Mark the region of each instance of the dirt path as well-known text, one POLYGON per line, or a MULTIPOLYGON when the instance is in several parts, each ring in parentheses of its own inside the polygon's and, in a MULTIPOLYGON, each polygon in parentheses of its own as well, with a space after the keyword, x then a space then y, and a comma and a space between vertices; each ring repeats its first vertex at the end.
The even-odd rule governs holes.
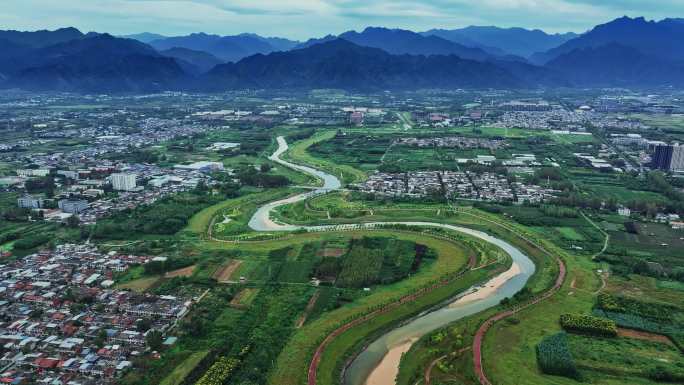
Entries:
POLYGON ((597 253, 593 255, 591 259, 593 260, 604 253, 608 247, 610 238, 610 235, 606 232, 598 225, 589 218, 586 215, 583 211, 579 210, 581 216, 595 228, 602 234, 604 235, 604 241, 602 249, 597 253))
POLYGON ((627 338, 644 340, 666 344, 674 346, 674 343, 667 337, 663 335, 647 332, 630 329, 622 328, 618 328, 618 336, 621 337, 627 338))
POLYGON ((604 273, 599 274, 601 281, 601 286, 592 294, 596 295, 598 294, 606 287, 607 283, 607 278, 609 277, 609 273, 608 272, 604 272, 604 273))
POLYGON ((320 295, 320 290, 317 289, 310 299, 302 315, 296 323, 295 327, 297 328, 297 329, 302 327, 306 321, 308 317, 320 295))
MULTIPOLYGON (((430 385, 431 383, 431 374, 434 367, 438 362, 447 357, 447 355, 444 355, 437 358, 431 362, 425 370, 424 375, 424 385, 430 385)), ((470 345, 461 349, 455 353, 455 355, 459 355, 471 349, 470 345)))

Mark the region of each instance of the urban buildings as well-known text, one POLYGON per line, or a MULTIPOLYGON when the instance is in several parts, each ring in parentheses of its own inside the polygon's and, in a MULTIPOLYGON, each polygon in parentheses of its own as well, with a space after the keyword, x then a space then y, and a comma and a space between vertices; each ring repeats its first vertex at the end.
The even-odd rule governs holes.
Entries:
POLYGON ((131 191, 135 189, 136 185, 136 175, 128 173, 115 173, 111 175, 112 185, 113 189, 119 191, 131 191))
POLYGON ((36 197, 27 194, 17 199, 18 208, 37 209, 42 208, 44 204, 44 200, 40 197, 36 197))
POLYGON ((175 165, 174 169, 193 171, 210 172, 223 170, 224 168, 223 163, 219 162, 205 161, 200 161, 187 165, 175 165))
POLYGON ((676 145, 660 145, 656 147, 652 162, 652 167, 655 168, 666 171, 684 171, 684 145, 674 144, 676 145))
POLYGON ((63 212, 73 214, 80 213, 88 208, 88 202, 84 200, 78 199, 63 199, 58 202, 58 206, 63 212))

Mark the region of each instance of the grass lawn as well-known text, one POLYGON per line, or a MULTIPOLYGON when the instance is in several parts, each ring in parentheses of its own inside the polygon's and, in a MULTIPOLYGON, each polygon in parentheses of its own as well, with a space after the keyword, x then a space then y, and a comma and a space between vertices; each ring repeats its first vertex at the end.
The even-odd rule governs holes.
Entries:
POLYGON ((259 292, 259 288, 245 288, 236 295, 230 303, 241 306, 249 306, 254 300, 259 292))
POLYGON ((207 349, 202 351, 194 352, 188 357, 160 382, 160 385, 178 385, 182 384, 185 378, 196 366, 209 352, 207 349))
POLYGON ((681 283, 668 281, 659 281, 652 277, 648 277, 637 275, 632 275, 625 277, 614 275, 609 279, 606 289, 607 292, 615 294, 634 298, 640 300, 647 299, 671 304, 684 309, 684 304, 682 301, 682 292, 677 288, 681 288, 681 283))
POLYGON ((649 370, 657 366, 666 367, 673 372, 684 373, 684 358, 676 347, 663 343, 630 338, 607 338, 589 337, 570 334, 568 338, 568 343, 576 363, 587 380, 599 384, 604 376, 609 373, 612 377, 623 378, 624 382, 630 384, 640 380, 645 382, 649 370))
MULTIPOLYGON (((251 194, 244 195, 234 199, 229 199, 206 208, 194 215, 188 222, 188 224, 182 232, 197 236, 201 236, 205 234, 212 219, 217 216, 223 214, 230 216, 237 212, 237 216, 232 219, 222 230, 244 228, 252 214, 260 204, 274 200, 288 195, 295 192, 295 189, 285 188, 279 188, 277 189, 271 189, 251 194)), ((223 218, 217 218, 216 225, 219 225, 223 218)))
POLYGON ((14 241, 11 241, 4 244, 0 245, 0 251, 5 252, 11 251, 13 246, 14 241))
POLYGON ((147 277, 135 279, 118 285, 117 286, 118 289, 129 289, 133 291, 141 293, 146 291, 154 285, 161 278, 158 276, 153 276, 151 277, 147 277))
POLYGON ((585 240, 585 237, 584 237, 573 228, 571 227, 555 227, 554 229, 560 233, 563 237, 569 240, 580 241, 585 240))
POLYGON ((295 143, 288 143, 290 149, 284 154, 284 158, 291 160, 294 163, 308 165, 312 167, 324 170, 331 174, 338 176, 344 184, 355 183, 360 182, 366 179, 366 174, 362 171, 346 165, 339 165, 325 159, 316 158, 306 151, 309 147, 316 143, 331 139, 336 135, 337 130, 327 130, 325 131, 319 131, 309 138, 295 143))
POLYGON ((593 272, 594 264, 583 258, 567 257, 568 276, 561 290, 554 296, 515 315, 520 321, 517 325, 506 322, 497 322, 486 335, 483 348, 484 369, 492 382, 498 385, 522 385, 577 384, 574 380, 560 377, 543 375, 539 371, 536 359, 535 347, 544 337, 560 331, 559 318, 562 313, 589 313, 594 303, 594 292, 599 286, 598 278, 593 272), (573 280, 575 281, 575 288, 570 287, 573 280))
POLYGON ((684 291, 684 282, 676 281, 658 280, 657 283, 657 287, 660 288, 676 290, 680 291, 684 291))
POLYGON ((615 199, 621 202, 625 202, 633 200, 653 200, 664 201, 665 197, 658 193, 646 191, 640 191, 629 189, 625 187, 617 185, 584 184, 583 189, 602 199, 615 199))

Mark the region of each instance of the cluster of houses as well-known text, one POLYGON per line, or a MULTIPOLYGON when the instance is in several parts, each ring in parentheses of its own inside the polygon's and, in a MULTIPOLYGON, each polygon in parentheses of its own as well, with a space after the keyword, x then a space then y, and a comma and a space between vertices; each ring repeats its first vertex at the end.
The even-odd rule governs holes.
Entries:
POLYGON ((223 170, 223 164, 218 162, 196 162, 189 165, 178 165, 173 168, 168 169, 148 164, 103 164, 93 167, 75 170, 35 169, 18 169, 17 174, 26 179, 51 175, 60 177, 63 182, 59 184, 60 192, 52 199, 46 199, 38 195, 24 195, 18 198, 17 207, 31 209, 41 213, 38 216, 47 220, 62 221, 73 215, 77 214, 82 222, 88 224, 95 223, 97 219, 108 216, 113 212, 135 207, 142 204, 150 204, 166 196, 195 188, 200 182, 209 186, 215 183, 208 173, 223 170), (106 191, 118 191, 115 195, 106 195, 106 191))
POLYGON ((584 109, 579 109, 573 111, 558 107, 545 111, 507 111, 502 114, 494 125, 495 127, 514 128, 532 129, 539 130, 564 129, 575 131, 576 130, 584 130, 594 115, 584 109))
POLYGON ((396 139, 393 143, 393 145, 401 145, 417 147, 436 147, 447 148, 470 149, 486 149, 495 150, 503 148, 507 145, 503 140, 464 137, 458 136, 450 136, 448 137, 429 137, 425 138, 407 137, 396 139))
MULTIPOLYGON (((163 334, 187 313, 190 302, 176 297, 141 294, 113 289, 113 274, 124 271, 134 264, 146 263, 151 258, 113 253, 103 254, 90 245, 58 245, 55 250, 36 253, 17 261, 0 265, 0 382, 14 384, 103 384, 112 383, 131 367, 133 359, 148 350, 146 335, 156 330, 163 334)), ((167 336, 164 344, 170 344, 176 339, 167 336)))
POLYGON ((356 186, 361 192, 392 197, 407 197, 418 198, 437 195, 451 199, 460 199, 490 201, 502 202, 507 201, 518 203, 529 202, 533 203, 540 202, 553 198, 557 192, 548 188, 516 182, 511 183, 505 176, 488 172, 480 173, 453 171, 417 171, 404 173, 376 173, 372 175, 363 183, 356 186))

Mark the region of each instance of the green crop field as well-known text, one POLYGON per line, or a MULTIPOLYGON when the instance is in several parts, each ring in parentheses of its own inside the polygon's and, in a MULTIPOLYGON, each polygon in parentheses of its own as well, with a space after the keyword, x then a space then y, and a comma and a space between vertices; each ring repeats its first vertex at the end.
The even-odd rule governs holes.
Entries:
POLYGON ((291 160, 295 163, 299 163, 320 168, 328 172, 341 178, 344 183, 355 183, 360 182, 366 179, 366 174, 361 170, 345 165, 339 165, 329 160, 315 157, 307 152, 309 147, 317 143, 331 139, 336 135, 336 130, 329 130, 318 132, 309 138, 290 145, 290 146, 284 157, 291 160))
POLYGON ((160 382, 160 385, 181 385, 187 376, 208 353, 209 351, 205 350, 192 353, 189 357, 188 357, 160 382))

